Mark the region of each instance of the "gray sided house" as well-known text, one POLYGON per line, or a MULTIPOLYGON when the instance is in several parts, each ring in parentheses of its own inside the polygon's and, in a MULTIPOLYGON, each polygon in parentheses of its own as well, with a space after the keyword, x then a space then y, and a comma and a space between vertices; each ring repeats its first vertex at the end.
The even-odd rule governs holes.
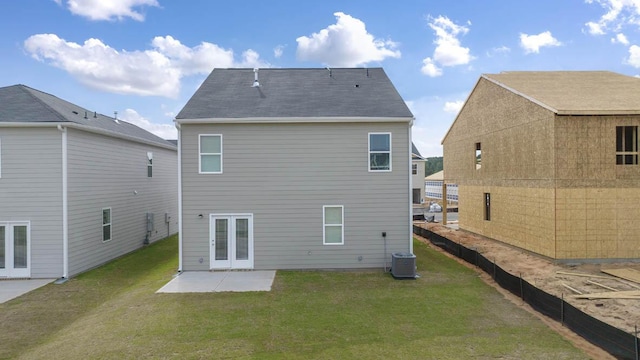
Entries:
POLYGON ((220 269, 309 269, 370 268, 388 266, 393 252, 412 252, 411 205, 411 129, 413 116, 382 68, 335 69, 214 69, 175 119, 179 132, 180 186, 180 271, 220 269))
POLYGON ((426 160, 420 153, 416 146, 412 142, 412 153, 411 151, 412 166, 411 170, 413 187, 412 192, 412 200, 413 204, 421 204, 424 202, 425 192, 425 164, 426 160))
POLYGON ((177 150, 172 144, 134 125, 90 111, 49 94, 21 85, 0 88, 0 278, 66 278, 87 270, 141 247, 145 241, 153 242, 177 231, 177 150))

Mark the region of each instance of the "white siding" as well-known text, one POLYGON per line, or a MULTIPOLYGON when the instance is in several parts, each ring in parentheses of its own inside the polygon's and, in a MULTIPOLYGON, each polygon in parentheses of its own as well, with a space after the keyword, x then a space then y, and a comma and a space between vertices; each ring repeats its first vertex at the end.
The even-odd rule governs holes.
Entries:
POLYGON ((63 271, 62 256, 62 139, 62 133, 54 128, 0 128, 0 135, 2 163, 2 176, 0 180, 0 221, 31 221, 31 278, 53 278, 61 276, 63 271))
POLYGON ((181 125, 182 153, 183 231, 183 270, 207 270, 209 262, 208 213, 254 213, 255 269, 383 267, 385 246, 381 234, 386 231, 388 260, 391 252, 410 250, 409 136, 407 123, 388 123, 372 124, 335 123, 331 124, 257 124, 181 125), (198 134, 222 134, 224 138, 224 174, 198 174, 198 134), (369 132, 392 132, 392 172, 373 173, 368 171, 368 136, 369 132), (344 205, 344 245, 323 245, 323 205, 344 205))
POLYGON ((155 227, 150 238, 151 243, 177 231, 177 151, 69 129, 68 142, 69 254, 69 274, 73 275, 104 263, 114 258, 132 251, 142 246, 146 236, 146 213, 154 213, 155 227), (102 242, 102 208, 112 208, 112 241, 102 242), (153 177, 147 177, 147 152, 153 152, 153 177), (169 224, 165 223, 165 213, 169 213, 171 220, 169 224))

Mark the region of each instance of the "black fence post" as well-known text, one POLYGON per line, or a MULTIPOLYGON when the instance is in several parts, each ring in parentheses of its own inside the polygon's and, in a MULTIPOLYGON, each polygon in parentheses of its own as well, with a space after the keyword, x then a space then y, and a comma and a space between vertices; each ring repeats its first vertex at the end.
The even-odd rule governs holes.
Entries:
POLYGON ((639 360, 638 343, 638 332, 637 325, 635 325, 634 344, 635 342, 635 359, 638 360, 639 360))
POLYGON ((495 259, 494 257, 493 264, 493 278, 495 281, 496 277, 496 264, 495 259))
POLYGON ((561 315, 561 325, 564 326, 564 301, 563 299, 564 295, 562 292, 561 297, 561 307, 560 311, 561 315))
POLYGON ((520 273, 519 276, 520 291, 521 295, 521 299, 524 301, 523 284, 522 273, 520 273))

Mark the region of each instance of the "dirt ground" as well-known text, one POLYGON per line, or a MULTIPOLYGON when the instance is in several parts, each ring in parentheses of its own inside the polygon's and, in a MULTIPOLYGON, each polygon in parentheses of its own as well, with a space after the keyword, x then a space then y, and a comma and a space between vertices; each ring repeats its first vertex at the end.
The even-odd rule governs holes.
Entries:
MULTIPOLYGON (((568 286, 585 294, 610 291, 601 285, 621 291, 626 290, 638 290, 640 284, 624 280, 602 273, 600 269, 629 268, 640 270, 640 263, 635 262, 627 263, 558 264, 551 260, 517 248, 461 230, 449 228, 439 223, 428 223, 416 222, 417 225, 422 226, 451 240, 459 243, 469 248, 474 248, 489 260, 494 260, 496 264, 505 270, 515 275, 520 274, 524 280, 549 293, 558 297, 563 297, 565 301, 584 312, 598 319, 622 330, 634 334, 636 324, 640 327, 640 300, 632 299, 601 299, 593 300, 573 298, 574 292, 565 286, 568 286), (595 275, 588 277, 559 274, 557 271, 595 275)), ((603 356, 594 347, 553 320, 547 319, 546 322, 560 332, 564 332, 565 337, 569 333, 570 340, 596 358, 603 356)), ((491 277, 487 275, 485 280, 492 282, 491 277)), ((505 291, 501 291, 506 296, 511 294, 505 291)), ((511 299, 517 303, 517 296, 511 299)), ((532 310, 527 304, 520 304, 532 310)))

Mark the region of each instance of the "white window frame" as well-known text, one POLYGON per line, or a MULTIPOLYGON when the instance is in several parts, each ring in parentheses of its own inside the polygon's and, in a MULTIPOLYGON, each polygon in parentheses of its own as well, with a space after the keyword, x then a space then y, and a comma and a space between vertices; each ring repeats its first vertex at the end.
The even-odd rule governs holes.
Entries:
POLYGON ((367 154, 368 170, 370 172, 392 172, 392 132, 369 132, 368 135, 368 150, 367 154), (389 135, 389 151, 371 151, 371 135, 389 135), (382 154, 387 153, 389 154, 389 169, 372 169, 371 158, 371 154, 376 154, 374 153, 378 153, 382 154))
POLYGON ((344 216, 344 205, 324 205, 323 208, 323 245, 344 245, 345 240, 344 237, 344 225, 345 221, 344 216), (326 224, 326 208, 340 208, 341 212, 341 216, 342 224, 326 224), (334 242, 328 243, 326 240, 326 229, 328 226, 333 227, 341 227, 341 243, 332 243, 334 242))
POLYGON ((102 242, 107 242, 112 240, 113 238, 113 230, 112 221, 113 223, 112 214, 112 210, 111 206, 106 208, 102 208, 101 215, 101 221, 102 225, 101 228, 101 232, 102 242), (109 239, 105 239, 104 236, 104 230, 105 226, 109 226, 109 235, 110 235, 109 239), (109 221, 108 223, 104 223, 104 213, 105 209, 109 211, 109 221))
POLYGON ((147 176, 148 178, 152 178, 153 176, 153 152, 147 152, 147 176))
POLYGON ((0 178, 2 178, 2 148, 1 144, 2 146, 1 140, 2 140, 0 137, 0 178))
POLYGON ((412 175, 417 175, 418 173, 418 164, 414 163, 412 165, 412 175))
POLYGON ((223 134, 199 134, 198 153, 199 153, 198 160, 199 170, 199 174, 223 174, 223 134), (215 136, 220 138, 220 153, 205 153, 201 152, 201 139, 204 137, 213 137, 215 136), (202 171, 202 155, 220 155, 220 171, 215 172, 207 171, 202 171))

